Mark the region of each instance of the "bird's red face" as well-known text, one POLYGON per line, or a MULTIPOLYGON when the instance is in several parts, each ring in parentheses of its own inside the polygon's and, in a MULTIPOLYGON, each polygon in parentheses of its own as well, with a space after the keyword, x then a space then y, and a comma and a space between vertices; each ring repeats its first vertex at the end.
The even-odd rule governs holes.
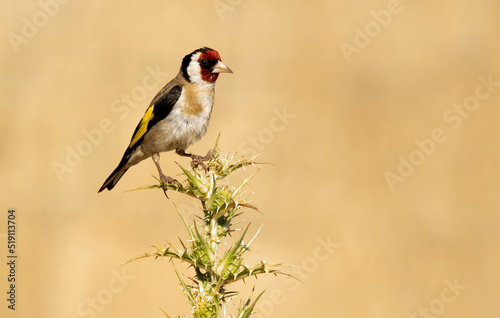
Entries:
POLYGON ((217 79, 219 74, 224 72, 229 73, 233 73, 230 69, 221 62, 221 58, 218 52, 214 50, 210 49, 200 53, 199 57, 198 62, 200 66, 200 71, 201 77, 204 81, 209 82, 215 82, 217 79))
POLYGON ((184 78, 189 82, 199 85, 203 85, 209 83, 214 83, 217 79, 219 73, 232 73, 231 69, 222 63, 219 53, 211 48, 203 47, 185 56, 182 62, 181 69, 184 78))

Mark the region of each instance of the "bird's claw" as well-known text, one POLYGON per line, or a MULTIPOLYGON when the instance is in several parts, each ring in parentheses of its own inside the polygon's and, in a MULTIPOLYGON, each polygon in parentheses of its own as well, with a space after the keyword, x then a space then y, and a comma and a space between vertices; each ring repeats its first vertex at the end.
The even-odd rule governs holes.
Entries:
POLYGON ((167 190, 166 185, 172 185, 176 184, 179 188, 182 187, 182 184, 177 180, 169 176, 166 176, 162 173, 160 173, 160 180, 162 183, 165 196, 166 196, 168 200, 169 198, 167 194, 167 190))
POLYGON ((181 183, 177 180, 169 176, 165 176, 164 174, 161 174, 160 177, 161 182, 166 185, 170 184, 171 185, 177 184, 178 187, 182 186, 181 183))
POLYGON ((190 156, 192 160, 191 163, 191 167, 194 168, 201 166, 206 172, 208 169, 204 162, 209 160, 213 157, 213 153, 212 150, 209 150, 205 156, 196 155, 192 154, 190 156))
POLYGON ((210 160, 213 156, 213 151, 209 150, 205 156, 202 156, 189 153, 186 153, 184 149, 178 148, 177 150, 176 148, 176 153, 181 156, 189 157, 192 159, 191 164, 191 166, 193 169, 199 166, 201 166, 205 171, 205 173, 208 169, 204 162, 210 160))

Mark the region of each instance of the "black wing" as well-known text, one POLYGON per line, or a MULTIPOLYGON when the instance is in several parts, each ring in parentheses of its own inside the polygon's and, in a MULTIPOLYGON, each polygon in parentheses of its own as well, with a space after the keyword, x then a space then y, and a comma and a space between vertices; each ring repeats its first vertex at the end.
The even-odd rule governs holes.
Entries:
POLYGON ((150 130, 155 124, 167 117, 170 113, 172 109, 179 99, 182 92, 182 87, 178 85, 172 88, 168 93, 158 98, 155 102, 150 105, 145 114, 136 128, 130 143, 128 149, 132 149, 140 143, 146 132, 150 130))

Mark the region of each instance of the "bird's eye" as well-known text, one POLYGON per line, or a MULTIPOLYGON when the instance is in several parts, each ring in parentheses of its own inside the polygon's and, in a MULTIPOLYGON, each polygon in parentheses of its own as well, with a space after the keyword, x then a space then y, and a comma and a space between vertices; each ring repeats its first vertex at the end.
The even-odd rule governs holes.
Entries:
POLYGON ((200 64, 203 68, 204 67, 208 66, 208 61, 204 59, 203 58, 200 62, 200 64))

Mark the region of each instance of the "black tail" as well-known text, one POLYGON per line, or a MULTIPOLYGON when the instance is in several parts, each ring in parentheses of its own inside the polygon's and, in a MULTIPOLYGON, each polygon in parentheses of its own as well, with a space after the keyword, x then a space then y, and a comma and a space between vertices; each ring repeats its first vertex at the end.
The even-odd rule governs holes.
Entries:
POLYGON ((99 193, 106 189, 110 190, 114 188, 114 187, 128 169, 129 168, 125 168, 121 165, 119 165, 111 174, 106 180, 98 192, 99 193))

